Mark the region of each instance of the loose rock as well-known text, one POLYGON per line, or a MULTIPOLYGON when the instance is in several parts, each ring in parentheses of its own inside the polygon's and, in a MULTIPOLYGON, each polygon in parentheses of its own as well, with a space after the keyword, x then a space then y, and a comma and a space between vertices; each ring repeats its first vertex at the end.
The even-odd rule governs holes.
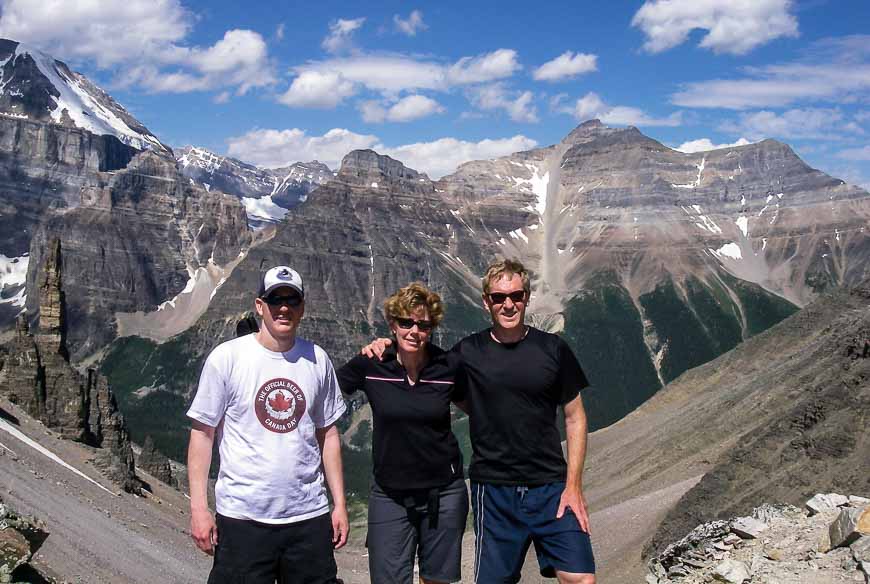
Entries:
POLYGON ((817 494, 807 501, 805 505, 810 515, 814 515, 823 511, 827 511, 832 510, 850 503, 849 498, 845 496, 833 493, 828 494, 817 494))
POLYGON ((758 538, 760 534, 770 528, 767 524, 751 517, 743 517, 735 520, 731 527, 731 531, 744 539, 754 539, 758 538))
POLYGON ((742 562, 734 560, 725 560, 715 568, 713 575, 714 579, 733 584, 741 584, 750 578, 749 568, 742 562))

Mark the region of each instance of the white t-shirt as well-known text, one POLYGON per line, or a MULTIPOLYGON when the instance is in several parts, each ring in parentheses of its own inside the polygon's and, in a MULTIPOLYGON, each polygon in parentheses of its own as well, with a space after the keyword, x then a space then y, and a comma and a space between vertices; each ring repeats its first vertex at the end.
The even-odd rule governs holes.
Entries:
POLYGON ((218 429, 220 467, 216 488, 216 508, 219 515, 268 523, 290 523, 318 516, 329 511, 315 429, 331 425, 344 413, 346 406, 341 396, 332 363, 323 349, 307 340, 297 338, 293 348, 285 353, 269 351, 258 342, 254 333, 221 344, 212 351, 205 363, 195 398, 187 414, 191 418, 218 429))

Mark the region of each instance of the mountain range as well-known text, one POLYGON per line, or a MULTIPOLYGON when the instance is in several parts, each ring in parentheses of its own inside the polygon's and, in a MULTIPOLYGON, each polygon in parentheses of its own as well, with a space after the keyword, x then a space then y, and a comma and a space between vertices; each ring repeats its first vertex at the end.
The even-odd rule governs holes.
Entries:
MULTIPOLYGON (((617 421, 684 371, 708 361, 781 320, 829 288, 859 281, 870 273, 870 193, 807 166, 787 145, 772 140, 694 154, 679 153, 633 128, 608 128, 595 119, 579 125, 558 144, 491 160, 469 162, 438 181, 372 151, 351 151, 335 173, 315 162, 268 171, 192 147, 173 154, 135 120, 124 127, 144 137, 135 143, 121 130, 98 136, 78 125, 64 98, 75 86, 114 108, 92 106, 88 119, 124 110, 60 62, 7 40, 5 73, 13 81, 28 75, 56 87, 50 115, 37 116, 33 94, 7 97, 5 138, 0 147, 1 222, 7 222, 0 248, 7 270, 0 288, 7 328, 23 304, 33 325, 38 319, 36 282, 48 235, 58 234, 66 265, 70 353, 74 362, 99 362, 126 406, 147 412, 156 404, 176 403, 179 412, 194 386, 199 364, 212 346, 235 333, 235 322, 250 312, 252 285, 263 266, 289 262, 306 277, 308 305, 303 333, 324 346, 338 363, 352 355, 363 342, 387 330, 378 306, 382 298, 407 281, 422 280, 444 295, 449 311, 435 338, 443 346, 487 324, 480 303, 480 276, 490 260, 504 255, 521 259, 534 273, 529 314, 534 325, 563 335, 578 355, 593 384, 586 401, 594 428, 617 421), (278 204, 290 209, 278 223, 260 221, 252 210, 278 204)), ((176 438, 156 439, 162 449, 176 438)))
POLYGON ((283 168, 271 169, 260 168, 229 157, 220 156, 203 148, 188 146, 175 152, 179 169, 183 175, 204 186, 207 190, 214 189, 239 197, 244 203, 250 224, 255 228, 261 227, 266 223, 273 223, 282 220, 288 210, 305 201, 309 193, 332 178, 335 174, 326 165, 316 161, 295 163, 283 168))

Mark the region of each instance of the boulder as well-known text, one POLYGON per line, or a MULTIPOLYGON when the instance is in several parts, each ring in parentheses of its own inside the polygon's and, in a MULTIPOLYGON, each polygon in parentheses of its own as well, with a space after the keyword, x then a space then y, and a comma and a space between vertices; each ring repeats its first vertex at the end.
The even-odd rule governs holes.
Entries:
POLYGON ((770 528, 767 524, 751 517, 742 517, 735 520, 731 527, 731 531, 744 539, 757 539, 761 533, 770 528))
POLYGON ((750 578, 749 568, 742 562, 735 560, 728 559, 719 564, 715 569, 713 575, 714 579, 731 584, 741 584, 750 578))
POLYGON ((830 526, 829 531, 832 548, 844 546, 848 546, 855 542, 863 535, 870 535, 870 507, 863 509, 845 508, 840 513, 837 518, 830 526))
POLYGON ((814 515, 825 511, 829 511, 848 504, 850 502, 848 497, 833 493, 828 494, 817 494, 807 501, 805 505, 810 515, 814 515))

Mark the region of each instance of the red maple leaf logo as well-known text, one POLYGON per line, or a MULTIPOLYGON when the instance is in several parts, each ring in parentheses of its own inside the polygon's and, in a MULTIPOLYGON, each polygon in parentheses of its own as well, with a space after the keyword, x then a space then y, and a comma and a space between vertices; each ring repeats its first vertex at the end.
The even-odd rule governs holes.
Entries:
POLYGON ((282 392, 277 392, 273 397, 269 398, 269 404, 272 409, 279 412, 287 411, 292 405, 291 401, 286 398, 282 392))

